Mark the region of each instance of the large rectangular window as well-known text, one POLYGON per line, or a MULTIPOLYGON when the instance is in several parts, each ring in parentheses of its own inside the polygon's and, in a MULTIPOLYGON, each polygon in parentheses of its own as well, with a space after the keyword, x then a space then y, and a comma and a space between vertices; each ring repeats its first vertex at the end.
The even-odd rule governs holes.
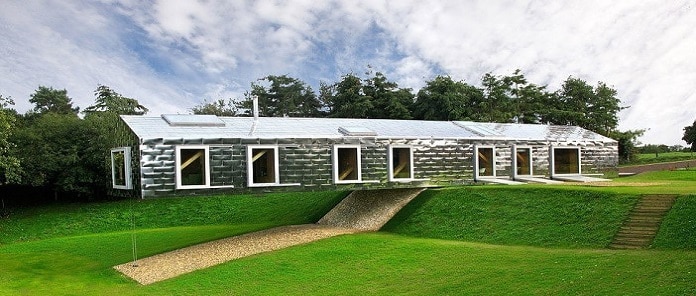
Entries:
POLYGON ((130 151, 130 147, 122 147, 122 148, 111 149, 112 177, 112 187, 118 189, 131 189, 131 166, 130 151))
POLYGON ((527 147, 515 147, 515 175, 532 175, 532 159, 531 148, 527 147))
POLYGON ((179 146, 177 149, 176 161, 177 177, 177 188, 182 189, 204 188, 210 186, 209 162, 208 164, 209 154, 208 146, 179 146))
POLYGON ((495 170, 495 152, 493 147, 476 147, 475 152, 476 153, 475 160, 476 158, 475 167, 475 175, 478 177, 493 177, 496 175, 495 170))
POLYGON ((581 174, 580 165, 580 148, 560 148, 554 147, 552 154, 553 158, 552 162, 553 166, 553 174, 581 174))
POLYGON ((402 181, 409 180, 413 179, 413 156, 411 147, 390 147, 389 152, 389 177, 390 181, 402 181))
POLYGON ((337 183, 352 183, 361 182, 361 161, 360 146, 354 145, 335 145, 333 153, 333 160, 334 164, 333 168, 334 180, 337 183))
POLYGON ((279 168, 278 155, 278 148, 275 146, 248 146, 247 153, 248 179, 248 186, 254 186, 275 185, 279 184, 279 176, 278 172, 279 168))

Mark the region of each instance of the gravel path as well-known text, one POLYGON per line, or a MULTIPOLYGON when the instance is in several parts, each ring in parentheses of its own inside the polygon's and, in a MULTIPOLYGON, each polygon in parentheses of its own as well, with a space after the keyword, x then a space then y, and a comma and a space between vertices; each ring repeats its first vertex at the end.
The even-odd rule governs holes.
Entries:
POLYGON ((141 284, 146 285, 200 269, 209 267, 236 259, 257 254, 281 249, 296 245, 303 244, 339 235, 368 231, 377 231, 404 206, 425 189, 417 189, 392 189, 361 191, 355 191, 342 201, 316 224, 295 225, 279 227, 218 240, 172 251, 137 260, 137 267, 131 262, 115 266, 115 269, 132 278, 141 284))
POLYGON ((232 260, 260 253, 272 251, 339 235, 358 232, 359 230, 312 224, 279 227, 214 241, 172 251, 137 260, 137 267, 133 267, 133 261, 113 267, 117 270, 144 285, 171 278, 186 273, 220 264, 232 260))

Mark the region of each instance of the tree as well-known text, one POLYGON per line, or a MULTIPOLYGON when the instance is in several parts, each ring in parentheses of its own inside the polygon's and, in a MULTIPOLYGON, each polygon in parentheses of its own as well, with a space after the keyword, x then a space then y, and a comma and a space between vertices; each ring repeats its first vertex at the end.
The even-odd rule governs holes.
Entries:
POLYGON ((227 116, 229 117, 237 115, 237 109, 234 101, 231 99, 223 100, 225 99, 219 99, 219 100, 211 102, 204 101, 201 105, 194 106, 191 110, 192 113, 201 115, 203 114, 221 116, 227 116))
POLYGON ((416 101, 413 105, 413 115, 415 119, 432 120, 471 120, 478 118, 476 110, 472 108, 472 102, 482 101, 483 94, 482 90, 461 81, 455 81, 449 76, 437 76, 433 80, 426 82, 426 86, 419 91, 416 97, 416 101))
POLYGON ((67 90, 57 90, 50 87, 40 86, 30 97, 29 102, 35 105, 33 112, 40 114, 50 113, 63 114, 68 114, 77 115, 79 112, 79 107, 73 107, 72 99, 67 94, 67 90))
POLYGON ((512 99, 511 97, 512 85, 515 79, 522 79, 515 82, 520 84, 526 82, 522 76, 504 77, 495 76, 490 73, 485 73, 482 79, 483 93, 482 100, 475 102, 479 117, 474 120, 489 122, 511 122, 514 116, 512 99))
POLYGON ((644 134, 645 130, 629 130, 624 132, 616 131, 612 131, 608 136, 618 141, 618 145, 619 163, 627 163, 635 160, 639 151, 636 147, 638 144, 637 139, 644 134))
POLYGON ((310 86, 299 80, 286 75, 276 76, 270 75, 258 80, 261 82, 252 83, 250 93, 246 94, 246 99, 237 104, 238 108, 246 110, 244 114, 251 115, 253 107, 253 96, 258 97, 259 111, 259 115, 273 117, 317 117, 321 115, 322 106, 310 86), (263 84, 264 80, 267 84, 263 84))
POLYGON ((353 74, 347 74, 342 77, 341 81, 337 83, 333 89, 334 92, 329 99, 329 108, 332 112, 328 116, 343 118, 368 118, 374 106, 370 98, 363 93, 363 85, 360 78, 353 74))
POLYGON ((100 112, 108 112, 120 115, 143 115, 149 111, 146 107, 142 106, 137 100, 123 96, 107 86, 99 85, 98 86, 94 93, 96 97, 95 104, 88 107, 82 112, 88 115, 100 112))
POLYGON ((683 127, 684 133, 682 140, 684 140, 689 146, 690 144, 690 150, 692 151, 696 151, 696 121, 694 121, 694 123, 690 126, 683 127))
POLYGON ((620 106, 620 100, 616 97, 618 92, 601 81, 594 88, 583 80, 577 78, 569 77, 563 84, 561 89, 557 92, 555 98, 558 100, 552 104, 554 109, 551 113, 547 120, 554 124, 569 125, 576 125, 598 133, 607 136, 616 130, 618 123, 618 112, 626 108, 620 106))
POLYGON ((84 110, 85 117, 83 121, 83 133, 90 136, 83 138, 77 136, 74 140, 84 146, 79 149, 83 152, 79 155, 82 175, 89 176, 87 181, 74 186, 82 192, 92 195, 103 192, 111 182, 111 173, 110 150, 118 145, 115 133, 119 131, 120 115, 141 115, 148 112, 148 108, 142 105, 136 99, 125 97, 105 85, 99 85, 94 92, 96 102, 84 110))
POLYGON ((386 77, 381 72, 376 72, 374 77, 364 80, 363 88, 363 92, 372 103, 373 107, 368 118, 405 119, 412 119, 410 110, 414 97, 410 89, 399 89, 397 83, 388 81, 386 77))
POLYGON ((15 111, 7 107, 14 104, 12 98, 0 96, 0 185, 4 185, 10 183, 16 183, 20 181, 20 168, 21 170, 19 159, 11 153, 12 148, 16 147, 14 143, 10 141, 11 137, 14 132, 16 119, 17 116, 15 111))
POLYGON ((88 164, 83 161, 83 156, 88 155, 86 150, 89 146, 89 140, 95 137, 83 120, 71 114, 61 114, 49 112, 32 120, 30 124, 20 129, 13 135, 14 141, 17 145, 14 152, 22 164, 22 172, 21 179, 24 184, 37 187, 45 187, 53 191, 55 199, 58 199, 59 193, 68 193, 87 194, 91 191, 95 177, 88 164))

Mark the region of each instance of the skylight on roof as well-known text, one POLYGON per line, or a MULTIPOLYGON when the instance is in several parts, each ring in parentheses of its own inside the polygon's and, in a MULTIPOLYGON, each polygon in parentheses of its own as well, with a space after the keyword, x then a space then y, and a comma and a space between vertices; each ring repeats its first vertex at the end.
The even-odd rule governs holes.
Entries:
POLYGON ((377 133, 369 128, 352 126, 347 126, 349 127, 339 127, 338 131, 342 134, 346 136, 377 136, 377 133))
POLYGON ((471 122, 461 123, 455 122, 455 124, 472 132, 481 136, 487 137, 490 136, 503 136, 503 135, 495 130, 484 125, 479 123, 471 122))
POLYGON ((163 114, 161 117, 171 126, 183 126, 206 127, 218 127, 225 126, 225 123, 216 116, 214 115, 201 115, 179 114, 163 114))

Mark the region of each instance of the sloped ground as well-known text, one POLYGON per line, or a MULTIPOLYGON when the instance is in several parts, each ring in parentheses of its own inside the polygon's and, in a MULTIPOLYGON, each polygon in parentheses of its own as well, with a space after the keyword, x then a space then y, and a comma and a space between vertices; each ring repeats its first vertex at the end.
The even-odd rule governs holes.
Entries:
POLYGON ((357 229, 363 231, 377 231, 391 219, 394 215, 414 198, 424 190, 424 188, 417 188, 413 189, 389 189, 377 190, 355 191, 348 196, 322 218, 316 224, 338 227, 357 229))
POLYGON ((425 189, 390 189, 386 190, 356 191, 349 195, 316 224, 295 225, 279 227, 252 233, 209 242, 141 259, 136 261, 114 266, 115 269, 144 285, 175 277, 182 274, 209 267, 229 261, 253 255, 307 243, 339 235, 367 231, 377 231, 403 207, 425 189))
POLYGON ((630 213, 630 215, 614 238, 613 242, 609 246, 610 248, 621 249, 638 249, 648 247, 651 245, 660 227, 662 220, 669 211, 676 200, 676 195, 644 195, 641 199, 630 213))
POLYGON ((696 160, 688 160, 686 161, 680 161, 674 162, 660 163, 640 165, 631 166, 619 167, 619 174, 634 174, 652 171, 668 170, 672 170, 680 168, 685 168, 696 167, 696 160))

